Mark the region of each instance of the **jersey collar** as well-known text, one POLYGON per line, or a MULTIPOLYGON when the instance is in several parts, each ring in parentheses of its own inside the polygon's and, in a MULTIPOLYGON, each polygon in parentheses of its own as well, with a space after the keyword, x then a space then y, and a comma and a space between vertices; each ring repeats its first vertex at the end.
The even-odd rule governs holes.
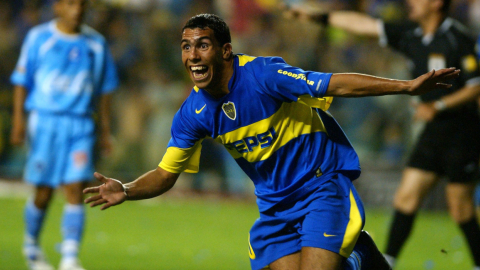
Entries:
POLYGON ((435 33, 434 34, 430 34, 424 35, 423 31, 421 27, 417 27, 414 31, 414 34, 419 37, 421 36, 422 38, 422 42, 425 46, 430 44, 433 40, 436 35, 444 34, 444 33, 448 31, 453 24, 454 22, 452 18, 447 17, 444 20, 437 29, 435 33))
POLYGON ((82 33, 83 25, 80 26, 80 33, 76 34, 70 34, 64 33, 59 30, 57 26, 57 20, 55 19, 51 21, 49 26, 52 32, 63 39, 70 40, 75 40, 79 39, 82 33))

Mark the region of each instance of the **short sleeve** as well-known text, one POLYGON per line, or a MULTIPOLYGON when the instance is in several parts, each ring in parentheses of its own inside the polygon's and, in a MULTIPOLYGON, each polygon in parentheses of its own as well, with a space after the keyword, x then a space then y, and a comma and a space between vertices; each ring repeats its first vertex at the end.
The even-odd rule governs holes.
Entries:
POLYGON ((190 118, 184 109, 186 107, 185 102, 175 116, 172 124, 171 135, 172 136, 168 144, 166 152, 159 165, 163 169, 172 173, 182 173, 180 172, 194 173, 198 172, 200 159, 201 143, 206 136, 199 131, 200 129, 198 123, 192 122, 190 118))
POLYGON ((15 69, 11 75, 10 80, 13 85, 18 85, 23 86, 27 88, 31 88, 33 81, 33 75, 35 71, 35 62, 37 57, 37 53, 35 49, 37 33, 31 30, 27 35, 22 45, 20 56, 17 62, 15 69))
POLYGON ((270 57, 260 58, 259 56, 252 66, 252 72, 264 91, 273 96, 282 100, 296 102, 302 97, 323 98, 327 90, 332 74, 328 73, 315 72, 311 71, 306 71, 297 67, 289 66, 281 57, 270 57))

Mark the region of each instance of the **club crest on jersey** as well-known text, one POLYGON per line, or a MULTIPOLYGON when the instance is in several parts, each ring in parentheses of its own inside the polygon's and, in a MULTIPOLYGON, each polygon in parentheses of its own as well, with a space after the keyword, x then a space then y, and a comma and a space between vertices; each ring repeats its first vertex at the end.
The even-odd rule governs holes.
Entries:
POLYGON ((233 102, 229 101, 228 103, 224 103, 222 106, 222 108, 227 117, 231 119, 231 120, 235 120, 236 118, 236 113, 235 106, 233 102))

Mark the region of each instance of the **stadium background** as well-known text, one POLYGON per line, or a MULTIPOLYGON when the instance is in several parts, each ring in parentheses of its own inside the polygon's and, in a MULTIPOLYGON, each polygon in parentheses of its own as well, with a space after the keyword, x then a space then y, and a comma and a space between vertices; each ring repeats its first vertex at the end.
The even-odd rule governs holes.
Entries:
MULTIPOLYGON (((98 155, 98 172, 129 182, 145 171, 156 167, 164 153, 170 134, 170 125, 174 114, 191 89, 192 84, 183 69, 179 44, 181 28, 188 18, 198 13, 216 13, 230 25, 235 52, 252 55, 281 56, 290 64, 309 70, 328 72, 357 72, 399 79, 409 79, 408 62, 400 55, 388 49, 379 47, 375 39, 356 37, 332 28, 323 28, 317 25, 282 19, 279 0, 111 0, 91 1, 92 8, 85 21, 105 36, 109 42, 121 79, 121 86, 114 95, 112 110, 114 149, 108 156, 98 155)), ((104 212, 89 210, 89 220, 82 256, 86 269, 246 269, 248 265, 245 236, 256 215, 252 185, 244 175, 236 170, 232 160, 221 147, 214 145, 209 152, 204 152, 199 175, 182 175, 176 187, 165 197, 121 207, 104 212), (167 229, 175 229, 168 248, 155 241, 156 237, 164 239, 164 224, 173 222, 178 225, 167 229), (205 245, 197 247, 197 237, 206 237, 205 245), (110 256, 119 250, 115 258, 101 260, 97 257, 110 256), (125 233, 118 232, 114 227, 121 227, 125 233), (158 211, 167 211, 159 218, 158 211), (99 234, 98 225, 105 229, 99 234), (117 240, 108 243, 105 238, 117 240), (235 255, 225 255, 227 250, 235 255), (144 235, 135 235, 140 230, 144 235)), ((388 223, 393 193, 400 179, 400 173, 416 132, 422 125, 410 121, 409 96, 390 96, 358 99, 335 99, 331 111, 346 132, 359 154, 363 172, 356 185, 367 208, 367 226, 382 247, 388 223)), ((53 0, 45 1, 31 0, 15 1, 1 0, 0 5, 0 179, 0 235, 0 269, 23 269, 24 265, 20 254, 22 208, 30 190, 20 182, 27 148, 14 148, 8 144, 13 89, 8 80, 17 60, 21 44, 29 28, 52 18, 51 5, 53 0)), ((420 240, 410 242, 405 251, 398 269, 464 269, 461 265, 470 265, 469 255, 458 230, 446 215, 442 182, 423 205, 424 217, 418 220, 413 237, 420 240), (430 223, 435 229, 427 229, 430 223)), ((388 21, 403 20, 406 14, 403 0, 294 0, 285 2, 311 4, 313 8, 359 10, 388 21)), ((480 33, 480 0, 453 0, 451 15, 470 27, 474 33, 480 33)), ((60 240, 52 228, 51 237, 44 236, 43 244, 51 246, 60 240)), ((59 211, 63 197, 57 196, 51 215, 59 211)), ((52 259, 59 257, 52 246, 46 251, 52 259)), ((46 227, 55 226, 51 220, 46 227)))

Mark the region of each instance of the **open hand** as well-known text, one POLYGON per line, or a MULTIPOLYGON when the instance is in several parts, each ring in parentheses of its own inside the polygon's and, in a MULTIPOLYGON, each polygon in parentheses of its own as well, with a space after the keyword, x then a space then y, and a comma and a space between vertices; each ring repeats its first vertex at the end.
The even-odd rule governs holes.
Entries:
POLYGON ((411 85, 408 91, 408 94, 413 95, 421 95, 435 89, 442 89, 449 88, 453 85, 447 82, 452 80, 458 77, 460 73, 460 69, 450 68, 445 68, 447 69, 434 70, 422 75, 415 79, 411 81, 411 85))
POLYGON ((91 207, 94 207, 98 205, 103 205, 100 210, 104 210, 112 206, 117 205, 122 203, 126 200, 126 196, 124 192, 124 187, 120 181, 112 178, 108 178, 95 171, 94 176, 100 181, 104 183, 100 186, 87 188, 83 190, 83 194, 92 193, 99 193, 88 198, 84 201, 87 205, 89 202, 91 207))

